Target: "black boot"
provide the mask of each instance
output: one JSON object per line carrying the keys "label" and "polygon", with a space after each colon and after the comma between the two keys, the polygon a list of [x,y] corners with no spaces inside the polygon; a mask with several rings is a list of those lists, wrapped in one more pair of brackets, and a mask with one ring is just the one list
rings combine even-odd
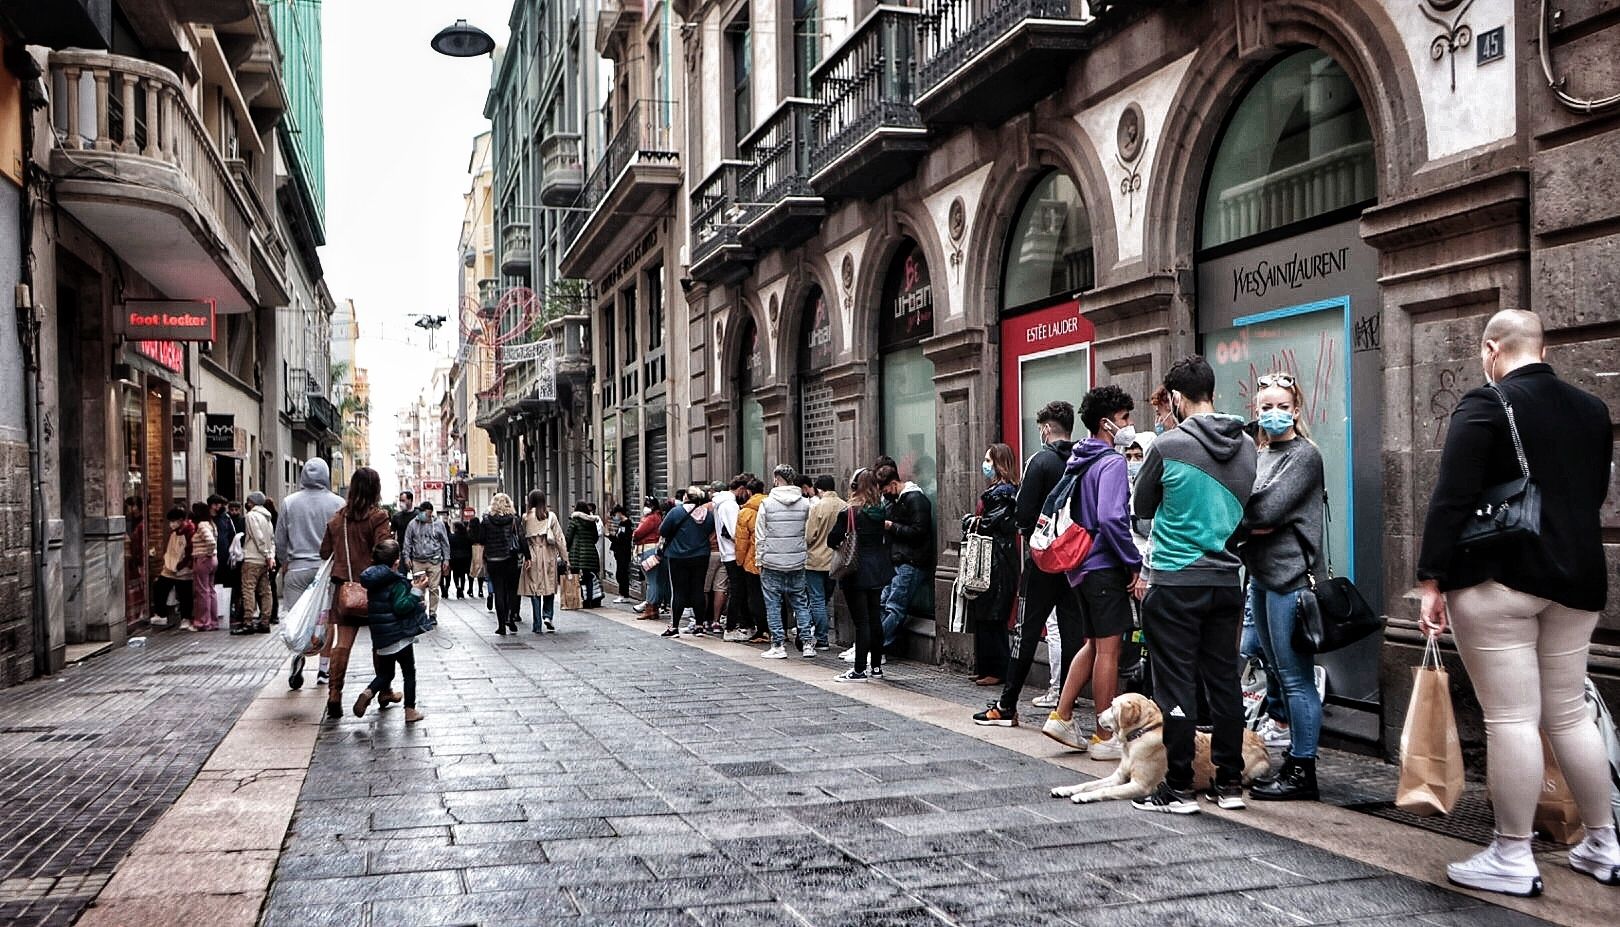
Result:
{"label": "black boot", "polygon": [[1267,777],[1255,783],[1250,790],[1250,797],[1255,800],[1268,801],[1319,800],[1319,792],[1316,777],[1316,758],[1298,758],[1285,754],[1282,769],[1273,776]]}

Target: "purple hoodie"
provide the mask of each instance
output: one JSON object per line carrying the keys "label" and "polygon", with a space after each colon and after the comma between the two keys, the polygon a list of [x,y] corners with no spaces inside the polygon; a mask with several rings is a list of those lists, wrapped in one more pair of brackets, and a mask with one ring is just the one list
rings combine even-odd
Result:
{"label": "purple hoodie", "polygon": [[1089,572],[1121,566],[1134,574],[1141,570],[1141,555],[1131,536],[1129,504],[1130,490],[1127,461],[1110,443],[1093,437],[1074,445],[1065,472],[1075,472],[1091,463],[1081,478],[1078,490],[1078,508],[1075,514],[1080,524],[1093,532],[1093,545],[1089,554],[1078,568],[1066,573],[1071,586],[1078,586]]}

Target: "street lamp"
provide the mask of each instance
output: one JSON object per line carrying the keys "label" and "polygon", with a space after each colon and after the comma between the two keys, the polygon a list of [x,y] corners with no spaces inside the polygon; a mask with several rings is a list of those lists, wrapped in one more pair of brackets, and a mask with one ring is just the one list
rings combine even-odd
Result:
{"label": "street lamp", "polygon": [[493,52],[496,43],[490,35],[461,18],[439,31],[429,43],[436,52],[447,56],[462,58],[475,57]]}

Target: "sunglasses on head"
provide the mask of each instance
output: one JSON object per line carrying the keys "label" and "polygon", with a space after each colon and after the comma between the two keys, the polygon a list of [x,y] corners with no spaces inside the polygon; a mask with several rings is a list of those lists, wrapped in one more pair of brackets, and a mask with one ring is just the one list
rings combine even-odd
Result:
{"label": "sunglasses on head", "polygon": [[1255,381],[1260,388],[1278,387],[1287,389],[1294,387],[1297,381],[1293,375],[1285,373],[1274,373],[1261,376]]}

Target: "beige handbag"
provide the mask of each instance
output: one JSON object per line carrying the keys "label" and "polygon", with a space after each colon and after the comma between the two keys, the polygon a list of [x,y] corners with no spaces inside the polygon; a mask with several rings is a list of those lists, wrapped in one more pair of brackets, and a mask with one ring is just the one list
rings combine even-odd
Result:
{"label": "beige handbag", "polygon": [[979,518],[969,519],[969,527],[961,542],[959,570],[961,595],[970,599],[988,590],[991,584],[994,553],[994,538],[977,533]]}

